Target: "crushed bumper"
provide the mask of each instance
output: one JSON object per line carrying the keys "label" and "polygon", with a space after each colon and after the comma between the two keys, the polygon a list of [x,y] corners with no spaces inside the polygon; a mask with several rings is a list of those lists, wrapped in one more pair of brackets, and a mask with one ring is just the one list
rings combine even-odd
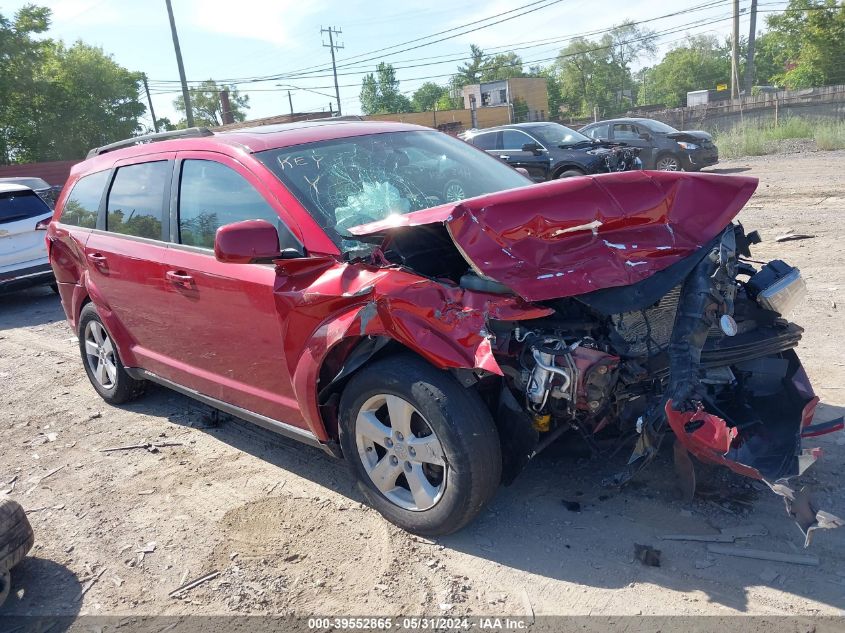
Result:
{"label": "crushed bumper", "polygon": [[[680,446],[701,461],[724,466],[739,474],[762,481],[774,492],[784,498],[787,512],[796,522],[805,537],[805,547],[809,546],[815,530],[842,527],[845,521],[836,516],[816,508],[808,491],[804,488],[796,491],[788,485],[789,479],[800,474],[821,457],[821,450],[801,448],[801,437],[812,437],[842,429],[845,422],[840,418],[814,425],[810,423],[819,398],[813,397],[802,410],[800,419],[792,421],[793,432],[789,433],[787,424],[778,425],[780,433],[786,433],[788,437],[776,437],[763,433],[748,437],[736,426],[730,426],[726,420],[709,412],[701,405],[694,411],[676,411],[671,400],[665,406],[666,418]],[[792,452],[781,452],[785,445],[794,445]]]}

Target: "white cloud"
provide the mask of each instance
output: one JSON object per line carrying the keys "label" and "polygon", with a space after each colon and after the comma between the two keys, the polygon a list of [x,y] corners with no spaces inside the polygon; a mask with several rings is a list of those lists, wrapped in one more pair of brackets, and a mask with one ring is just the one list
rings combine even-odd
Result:
{"label": "white cloud", "polygon": [[297,48],[305,34],[312,41],[319,37],[319,31],[312,28],[310,23],[315,14],[320,14],[321,19],[331,19],[331,13],[324,10],[323,3],[316,0],[241,0],[235,3],[231,0],[189,0],[177,13],[177,22],[186,21],[191,26],[200,30],[236,37],[263,40],[287,49]]}

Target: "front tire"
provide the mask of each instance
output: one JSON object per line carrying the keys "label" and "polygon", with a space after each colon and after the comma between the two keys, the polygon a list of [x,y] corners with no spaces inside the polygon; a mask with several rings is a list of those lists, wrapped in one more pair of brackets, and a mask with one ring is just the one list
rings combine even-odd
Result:
{"label": "front tire", "polygon": [[672,154],[662,154],[656,159],[655,166],[656,170],[663,171],[682,171],[681,161],[678,157]]}
{"label": "front tire", "polygon": [[127,373],[119,356],[117,348],[99,316],[93,303],[87,303],[80,312],[78,337],[83,364],[90,381],[102,398],[110,404],[122,404],[135,399],[143,393],[146,385],[145,381],[134,379]]}
{"label": "front tire", "polygon": [[358,487],[369,504],[391,522],[412,533],[428,536],[445,535],[459,530],[475,518],[495,493],[501,478],[501,451],[498,434],[490,414],[477,392],[463,387],[448,373],[433,367],[418,357],[403,354],[375,362],[356,373],[345,388],[340,403],[340,443]]}
{"label": "front tire", "polygon": [[570,169],[563,171],[557,175],[557,179],[562,179],[581,176],[586,175],[579,170],[575,169]]}

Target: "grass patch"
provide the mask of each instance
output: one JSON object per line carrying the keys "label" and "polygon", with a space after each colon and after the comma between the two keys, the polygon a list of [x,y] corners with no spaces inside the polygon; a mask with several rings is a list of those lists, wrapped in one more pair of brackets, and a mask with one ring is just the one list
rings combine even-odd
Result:
{"label": "grass patch", "polygon": [[761,124],[744,123],[725,131],[719,131],[714,136],[722,158],[735,158],[745,156],[754,156],[777,153],[779,141],[791,139],[814,139],[819,149],[824,150],[845,149],[845,122],[820,121],[811,119],[793,117],[782,121],[777,127],[773,123]]}
{"label": "grass patch", "polygon": [[831,122],[820,123],[815,129],[814,136],[817,146],[820,150],[828,150],[845,149],[845,121]]}

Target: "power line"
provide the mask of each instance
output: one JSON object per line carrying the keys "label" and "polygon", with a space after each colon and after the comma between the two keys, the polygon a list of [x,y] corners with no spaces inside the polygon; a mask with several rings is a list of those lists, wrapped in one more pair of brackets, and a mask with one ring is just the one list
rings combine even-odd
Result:
{"label": "power line", "polygon": [[[730,15],[713,19],[703,18],[686,24],[668,28],[664,30],[627,40],[606,45],[601,45],[566,55],[558,54],[550,57],[503,64],[501,68],[506,68],[526,65],[572,57],[591,52],[595,52],[608,49],[615,45],[633,43],[651,39],[656,39],[682,31],[688,28],[707,26],[732,19]],[[420,81],[430,79],[435,79],[453,76],[454,72],[449,73],[402,79],[402,81]],[[311,90],[332,88],[334,86],[320,86],[296,87],[300,89],[307,89]],[[252,88],[246,92],[275,92],[279,89],[270,89]],[[359,87],[361,84],[341,84],[340,87]],[[155,94],[169,94],[177,91],[160,91]],[[681,38],[680,41],[686,38]]]}
{"label": "power line", "polygon": [[[424,47],[499,24],[559,3],[564,0],[539,0],[520,7],[449,29],[390,46],[349,57],[346,61],[379,53],[434,37],[461,29],[505,15],[511,14],[518,11],[522,12],[503,19],[468,30],[440,39],[390,53],[395,54]],[[267,81],[287,78],[287,75],[276,75],[250,77],[237,83],[245,83],[249,80],[254,81]],[[290,73],[299,73],[315,69],[322,72],[329,69],[324,64],[310,67],[293,71]],[[155,80],[158,82],[173,83],[175,80]],[[523,12],[527,7],[535,7]],[[363,61],[370,61],[377,58],[371,58]],[[543,6],[536,7],[539,3]]]}
{"label": "power line", "polygon": [[[502,50],[513,51],[539,47],[572,40],[581,37],[588,37],[613,31],[616,27],[592,30],[564,36],[512,43],[489,48],[488,51],[495,50]],[[732,0],[709,0],[708,2],[681,10],[630,23],[632,26],[644,24],[684,14],[724,5]],[[413,60],[406,60],[393,63],[404,63],[404,61],[421,61],[427,59],[437,59],[442,60],[429,64],[422,63],[405,66],[393,66],[397,70],[428,66],[452,62],[467,61],[472,58],[460,53],[456,58],[454,53],[449,55],[443,55]],[[272,80],[285,79],[325,78],[333,75],[278,75]],[[246,78],[242,80],[221,80],[221,82],[237,85],[244,83],[260,83],[271,79],[259,80],[251,78]],[[175,82],[168,80],[150,80],[159,88]],[[343,75],[367,74],[373,70],[368,68],[359,72],[339,73]],[[694,21],[680,27],[695,26],[698,21]],[[354,64],[338,64],[339,68],[348,67]],[[358,62],[353,65],[357,65],[364,62]],[[442,59],[446,57],[451,59]]]}

